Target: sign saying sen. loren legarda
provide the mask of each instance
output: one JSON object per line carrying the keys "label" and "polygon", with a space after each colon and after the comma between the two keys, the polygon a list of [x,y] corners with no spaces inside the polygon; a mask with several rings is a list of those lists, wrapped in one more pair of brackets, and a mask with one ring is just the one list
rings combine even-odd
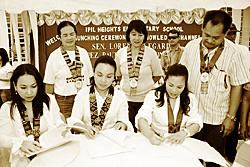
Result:
{"label": "sign saying sen. loren legarda", "polygon": [[109,11],[105,13],[94,13],[90,11],[81,11],[71,14],[60,11],[53,11],[47,14],[39,14],[38,24],[39,38],[39,49],[40,55],[43,55],[43,61],[47,59],[50,53],[60,45],[60,38],[57,32],[57,25],[64,20],[72,21],[77,26],[77,44],[88,51],[90,58],[94,59],[103,55],[115,56],[115,53],[121,48],[127,45],[125,34],[127,29],[127,26],[131,20],[140,19],[146,23],[148,32],[148,37],[146,45],[156,50],[159,55],[167,46],[167,32],[172,29],[176,29],[180,31],[181,35],[181,45],[184,46],[190,40],[197,38],[201,35],[201,25],[205,10],[203,9],[197,9],[187,12],[180,12],[180,11],[171,9],[159,13],[142,10],[132,13],[123,13],[119,11]]}

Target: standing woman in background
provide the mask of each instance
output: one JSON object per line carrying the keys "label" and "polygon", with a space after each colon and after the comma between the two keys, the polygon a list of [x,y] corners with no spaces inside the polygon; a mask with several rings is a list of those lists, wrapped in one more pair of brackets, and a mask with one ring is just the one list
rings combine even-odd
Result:
{"label": "standing woman in background", "polygon": [[0,93],[1,97],[0,102],[0,106],[5,102],[9,100],[10,100],[10,80],[13,70],[11,64],[10,65],[9,60],[7,52],[4,48],[0,48]]}
{"label": "standing woman in background", "polygon": [[126,39],[129,44],[125,47],[118,50],[115,58],[117,65],[117,81],[120,82],[122,90],[126,93],[128,99],[129,111],[129,119],[133,125],[136,132],[135,123],[135,117],[138,111],[142,105],[146,94],[154,87],[154,83],[158,81],[163,74],[160,62],[157,55],[156,51],[149,47],[145,46],[147,39],[148,33],[145,25],[143,21],[139,20],[132,20],[129,24],[126,33]]}
{"label": "standing woman in background", "polygon": [[64,21],[59,24],[57,28],[57,32],[60,37],[61,41],[61,46],[52,52],[47,60],[44,79],[44,83],[46,84],[46,92],[51,94],[55,94],[56,99],[60,108],[61,113],[67,118],[71,116],[72,109],[74,101],[75,96],[79,90],[89,84],[89,79],[93,74],[91,62],[88,53],[85,49],[80,47],[76,45],[77,36],[77,32],[76,27],[72,22]]}

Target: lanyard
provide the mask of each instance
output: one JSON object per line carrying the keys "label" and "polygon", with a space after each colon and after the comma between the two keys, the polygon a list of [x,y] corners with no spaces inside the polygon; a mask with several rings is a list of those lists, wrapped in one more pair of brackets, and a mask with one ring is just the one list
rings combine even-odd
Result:
{"label": "lanyard", "polygon": [[80,56],[79,51],[77,47],[75,47],[75,61],[71,61],[68,54],[61,45],[60,49],[61,47],[61,52],[67,65],[69,68],[73,77],[76,78],[80,77],[81,75],[81,69],[83,65],[80,60]]}
{"label": "lanyard", "polygon": [[215,64],[220,56],[224,48],[224,42],[222,42],[215,52],[214,55],[210,61],[206,64],[204,59],[204,55],[202,49],[202,42],[200,42],[200,71],[201,73],[205,72],[209,73],[215,65]]}
{"label": "lanyard", "polygon": [[40,113],[39,116],[37,118],[33,118],[33,130],[32,128],[29,120],[28,117],[27,111],[24,111],[24,117],[20,117],[22,118],[22,122],[25,132],[26,136],[32,135],[34,136],[34,140],[37,141],[39,140],[40,134]]}
{"label": "lanyard", "polygon": [[179,131],[180,129],[181,124],[183,116],[183,113],[181,108],[179,105],[178,115],[177,113],[176,123],[174,120],[174,116],[172,108],[170,102],[169,97],[167,97],[168,117],[168,133],[175,133]]}
{"label": "lanyard", "polygon": [[91,122],[92,126],[100,130],[101,130],[104,123],[105,118],[107,113],[109,110],[112,100],[114,93],[114,87],[112,86],[109,87],[109,90],[108,95],[105,100],[102,107],[100,112],[98,116],[98,114],[97,103],[95,91],[94,86],[92,86],[90,87],[89,98],[90,104]]}

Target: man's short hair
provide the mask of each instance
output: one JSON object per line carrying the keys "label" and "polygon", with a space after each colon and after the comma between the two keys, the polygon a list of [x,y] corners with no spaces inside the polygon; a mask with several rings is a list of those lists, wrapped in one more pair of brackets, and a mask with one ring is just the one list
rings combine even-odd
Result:
{"label": "man's short hair", "polygon": [[178,38],[180,36],[180,32],[179,31],[175,29],[171,29],[168,33],[168,35],[171,34],[177,34]]}
{"label": "man's short hair", "polygon": [[230,27],[228,32],[236,32],[234,33],[239,32],[241,31],[237,30],[236,26],[233,22]]}
{"label": "man's short hair", "polygon": [[204,17],[202,28],[204,28],[210,20],[213,25],[223,24],[224,26],[223,31],[224,35],[228,30],[230,27],[232,22],[232,18],[229,14],[222,10],[210,10],[212,11],[207,11]]}

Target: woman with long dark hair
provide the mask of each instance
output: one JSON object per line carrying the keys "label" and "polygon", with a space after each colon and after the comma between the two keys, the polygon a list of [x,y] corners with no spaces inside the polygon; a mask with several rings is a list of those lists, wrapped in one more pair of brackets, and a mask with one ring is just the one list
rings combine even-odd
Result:
{"label": "woman with long dark hair", "polygon": [[40,74],[34,66],[30,64],[22,64],[17,67],[14,71],[10,81],[11,101],[6,102],[2,105],[0,113],[0,134],[4,136],[0,138],[1,143],[1,147],[6,147],[11,149],[11,166],[26,166],[30,160],[25,156],[34,152],[38,151],[41,147],[39,143],[39,139],[40,135],[50,129],[63,124],[63,122],[60,118],[59,108],[54,97],[46,94],[42,78]]}
{"label": "woman with long dark hair", "polygon": [[164,140],[166,140],[171,143],[182,143],[186,137],[191,136],[198,132],[203,126],[201,117],[198,113],[198,108],[196,99],[194,95],[188,91],[187,83],[188,81],[188,72],[186,67],[180,64],[174,64],[168,68],[164,84],[160,87],[148,93],[146,97],[143,105],[139,111],[136,117],[136,125],[139,129],[142,134],[149,139],[152,144],[160,145]]}
{"label": "woman with long dark hair", "polygon": [[0,98],[1,96],[0,103],[0,107],[1,105],[1,104],[9,100],[10,100],[10,78],[12,74],[13,70],[13,69],[9,61],[8,55],[7,51],[3,48],[0,48]]}

